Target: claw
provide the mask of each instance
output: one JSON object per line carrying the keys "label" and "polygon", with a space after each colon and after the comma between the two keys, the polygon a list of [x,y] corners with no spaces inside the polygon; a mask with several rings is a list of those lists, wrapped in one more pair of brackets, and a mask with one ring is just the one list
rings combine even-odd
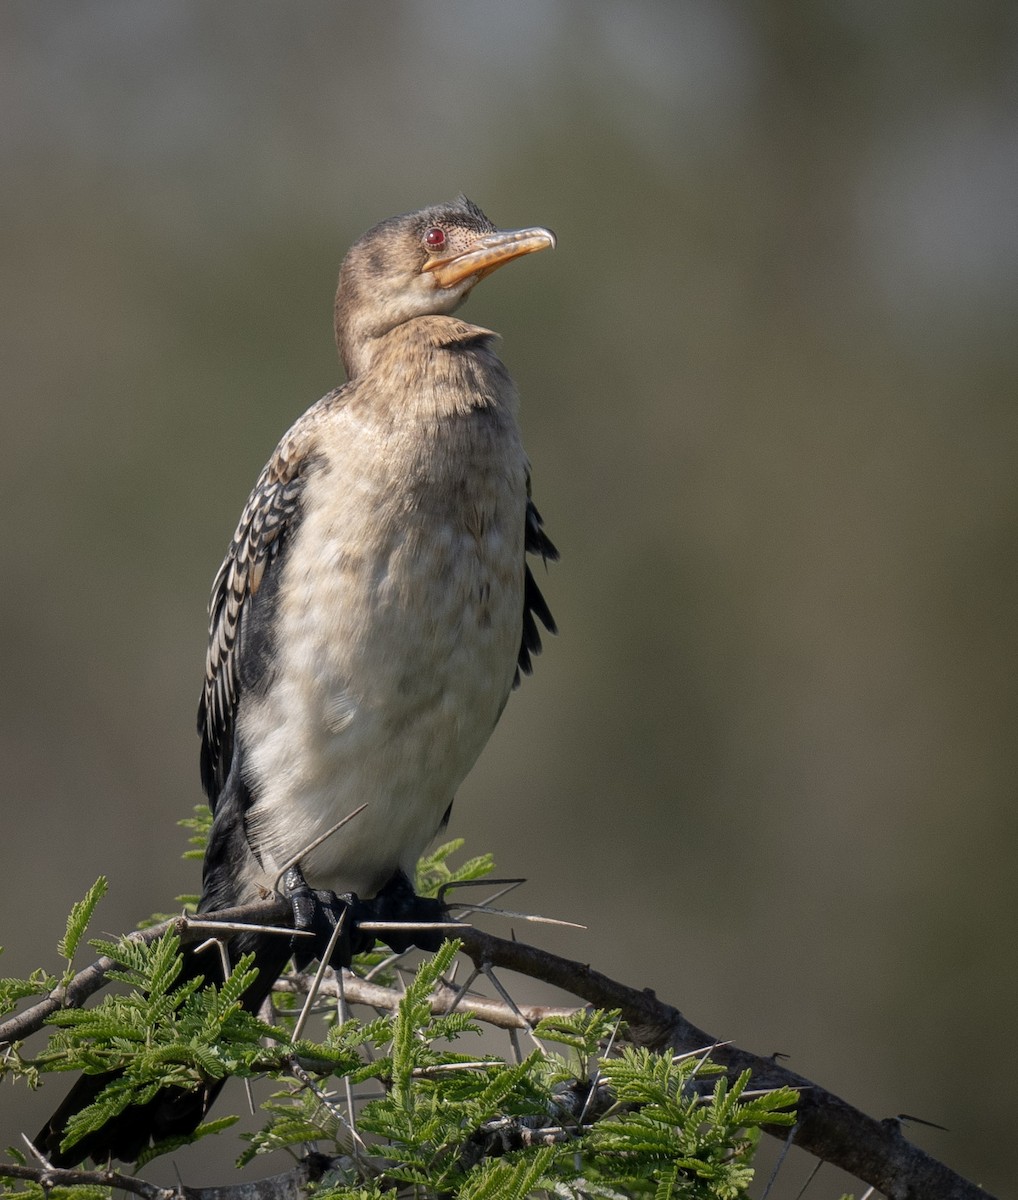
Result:
{"label": "claw", "polygon": [[[419,896],[414,890],[406,874],[401,871],[396,873],[373,900],[359,901],[355,919],[366,922],[423,923],[449,921],[448,909],[441,900]],[[447,934],[442,930],[396,930],[386,931],[381,938],[395,953],[402,953],[414,946],[428,952],[437,952]]]}
{"label": "claw", "polygon": [[284,878],[284,893],[288,898],[292,907],[294,928],[303,931],[313,931],[315,924],[315,896],[299,868],[295,866],[287,871]]}
{"label": "claw", "polygon": [[324,956],[337,926],[343,920],[343,926],[330,958],[329,965],[337,968],[349,966],[354,954],[370,949],[374,939],[371,935],[358,931],[357,911],[361,903],[352,893],[341,897],[330,891],[312,889],[307,883],[299,867],[295,866],[287,870],[284,877],[285,892],[291,902],[295,930],[314,933],[314,939],[294,939],[293,948],[294,960],[298,970],[304,970],[311,962]]}
{"label": "claw", "polygon": [[[380,922],[403,924],[449,922],[448,910],[443,900],[417,896],[404,872],[397,872],[388,883],[373,899],[363,900],[351,893],[340,896],[331,891],[311,889],[298,866],[292,866],[283,875],[283,890],[292,905],[294,929],[315,934],[314,938],[295,938],[293,945],[294,960],[299,971],[316,959],[321,960],[338,924],[343,920],[343,927],[336,941],[329,964],[336,968],[349,966],[354,955],[371,949],[375,941],[375,934],[360,927]],[[443,929],[385,930],[380,938],[396,953],[402,953],[414,946],[429,952],[436,952],[447,934]]]}

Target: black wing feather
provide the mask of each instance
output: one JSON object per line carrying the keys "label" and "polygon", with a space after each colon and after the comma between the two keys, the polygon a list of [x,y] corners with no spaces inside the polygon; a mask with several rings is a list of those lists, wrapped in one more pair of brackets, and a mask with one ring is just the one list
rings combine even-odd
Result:
{"label": "black wing feather", "polygon": [[[533,668],[532,657],[541,653],[542,643],[537,621],[551,634],[557,633],[557,626],[528,563],[525,567],[524,588],[524,602],[522,635],[513,686],[518,688],[522,675],[531,675]],[[539,554],[545,563],[558,560],[559,553],[544,530],[541,515],[529,496],[530,481],[528,477],[528,499],[525,530],[525,552],[532,554]]]}

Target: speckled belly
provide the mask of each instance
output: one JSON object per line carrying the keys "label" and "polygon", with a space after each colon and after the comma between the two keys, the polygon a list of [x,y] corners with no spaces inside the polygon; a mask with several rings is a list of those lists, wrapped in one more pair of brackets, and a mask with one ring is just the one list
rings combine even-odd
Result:
{"label": "speckled belly", "polygon": [[238,721],[250,780],[259,781],[247,828],[267,876],[359,805],[366,809],[301,862],[311,885],[372,896],[398,867],[409,871],[434,835],[455,792],[489,738],[510,690],[520,641],[523,603],[525,481],[520,478],[495,477],[493,485],[454,504],[387,497],[385,519],[367,527],[350,515],[372,510],[363,495],[350,497],[347,511],[318,507],[306,542],[318,550],[313,561],[292,553],[287,563],[278,612],[279,669],[266,695],[247,699]]}

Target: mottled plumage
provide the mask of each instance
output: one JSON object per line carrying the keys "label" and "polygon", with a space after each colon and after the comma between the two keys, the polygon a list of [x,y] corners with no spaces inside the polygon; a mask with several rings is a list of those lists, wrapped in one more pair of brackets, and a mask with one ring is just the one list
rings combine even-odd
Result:
{"label": "mottled plumage", "polygon": [[[288,431],[262,472],[245,506],[229,550],[214,580],[209,607],[209,644],[206,659],[205,682],[199,706],[198,730],[202,739],[200,763],[202,784],[213,806],[228,776],[232,757],[235,713],[242,686],[240,675],[242,648],[239,638],[244,611],[257,597],[264,578],[285,546],[296,519],[305,473],[312,463],[310,434],[314,423],[309,413]],[[245,683],[254,687],[269,665],[264,651],[250,637],[244,653]],[[342,393],[340,389],[321,400],[310,412],[318,412]]]}
{"label": "mottled plumage", "polygon": [[[499,233],[477,207],[462,197],[455,202],[385,221],[356,242],[343,262],[336,302],[336,338],[349,381],[311,407],[287,432],[256,482],[212,589],[206,676],[198,713],[202,781],[214,813],[200,908],[211,912],[270,890],[292,858],[315,891],[404,900],[416,860],[447,818],[453,795],[491,734],[510,692],[541,647],[538,624],[555,628],[525,556],[558,557],[530,497],[529,467],[518,428],[516,390],[493,348],[495,334],[450,316],[481,278],[512,258],[555,244],[546,229]],[[36,1140],[56,1166],[107,1155],[132,1159],[152,1140],[191,1130],[219,1089],[166,1090],[66,1151],[58,1149],[67,1118],[97,1095],[108,1077],[84,1077]],[[254,950],[260,975],[244,1002],[257,1009],[290,954],[286,939],[244,934],[230,944],[230,959]],[[217,972],[214,955],[186,960],[185,976]],[[363,812],[311,851],[309,844],[363,804]]]}
{"label": "mottled plumage", "polygon": [[516,420],[516,393],[486,331],[448,316],[421,316],[388,331],[368,370],[309,410],[288,433],[253,494],[213,593],[209,670],[200,716],[209,793],[220,825],[237,821],[223,806],[244,809],[244,845],[230,851],[235,866],[243,848],[247,871],[230,873],[239,890],[228,898],[216,892],[216,906],[242,899],[271,884],[283,864],[354,808],[369,805],[351,825],[301,861],[312,887],[372,896],[399,870],[410,873],[494,726],[520,668],[527,669],[540,643],[535,615],[551,625],[549,612],[525,563],[526,544],[553,555],[528,495],[528,467]]}

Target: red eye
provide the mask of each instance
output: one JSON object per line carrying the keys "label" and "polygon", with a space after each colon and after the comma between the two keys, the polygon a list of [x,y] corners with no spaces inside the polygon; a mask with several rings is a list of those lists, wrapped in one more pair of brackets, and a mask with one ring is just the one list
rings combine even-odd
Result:
{"label": "red eye", "polygon": [[441,248],[446,243],[446,236],[445,231],[441,228],[436,226],[429,228],[424,237],[424,241],[427,246],[433,249]]}

